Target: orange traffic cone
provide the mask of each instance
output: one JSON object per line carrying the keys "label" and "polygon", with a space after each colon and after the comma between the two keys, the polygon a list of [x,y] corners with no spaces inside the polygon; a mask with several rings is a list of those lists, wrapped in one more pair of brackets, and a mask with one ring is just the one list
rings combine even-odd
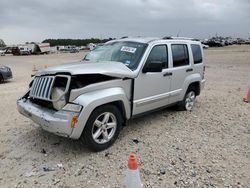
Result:
{"label": "orange traffic cone", "polygon": [[124,183],[123,188],[142,188],[142,185],[139,172],[138,166],[135,154],[131,154],[129,157],[128,162],[128,168],[126,174]]}
{"label": "orange traffic cone", "polygon": [[250,89],[249,87],[247,94],[247,97],[243,100],[248,103],[250,102]]}

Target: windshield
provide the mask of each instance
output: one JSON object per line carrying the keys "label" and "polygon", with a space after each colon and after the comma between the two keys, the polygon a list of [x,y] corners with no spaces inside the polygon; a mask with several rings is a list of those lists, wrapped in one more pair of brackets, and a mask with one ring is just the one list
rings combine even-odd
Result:
{"label": "windshield", "polygon": [[96,61],[110,61],[121,62],[131,69],[133,70],[136,69],[145,50],[147,46],[147,44],[140,43],[136,42],[121,41],[119,42],[114,42],[105,44],[102,46],[98,46],[88,54],[86,56],[83,60]]}

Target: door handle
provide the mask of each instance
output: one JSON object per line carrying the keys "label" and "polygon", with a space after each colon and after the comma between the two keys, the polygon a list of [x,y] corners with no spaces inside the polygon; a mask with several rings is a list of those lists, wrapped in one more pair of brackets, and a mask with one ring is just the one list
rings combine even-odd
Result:
{"label": "door handle", "polygon": [[164,77],[168,76],[172,76],[173,73],[171,72],[167,72],[163,74]]}
{"label": "door handle", "polygon": [[194,70],[191,68],[190,68],[186,70],[186,72],[190,72]]}

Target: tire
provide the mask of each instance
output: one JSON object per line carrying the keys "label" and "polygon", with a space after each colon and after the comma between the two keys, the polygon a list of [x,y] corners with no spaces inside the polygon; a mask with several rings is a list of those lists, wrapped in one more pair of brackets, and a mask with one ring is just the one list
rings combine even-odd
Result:
{"label": "tire", "polygon": [[196,95],[195,88],[191,87],[189,87],[187,91],[183,100],[178,103],[178,106],[179,110],[190,111],[193,109],[195,101]]}
{"label": "tire", "polygon": [[80,138],[83,143],[86,144],[89,149],[93,151],[101,151],[108,148],[109,147],[114,143],[118,136],[120,132],[122,125],[122,120],[123,122],[122,116],[119,110],[113,105],[105,105],[97,108],[93,111],[88,120],[83,131],[81,138]]}
{"label": "tire", "polygon": [[0,75],[0,83],[3,83],[4,81],[4,80],[1,74]]}

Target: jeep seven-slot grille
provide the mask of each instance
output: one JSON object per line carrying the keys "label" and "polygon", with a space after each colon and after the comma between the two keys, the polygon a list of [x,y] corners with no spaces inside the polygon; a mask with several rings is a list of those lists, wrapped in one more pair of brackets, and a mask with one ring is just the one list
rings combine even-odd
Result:
{"label": "jeep seven-slot grille", "polygon": [[51,100],[50,98],[53,85],[55,78],[54,76],[45,76],[41,77],[36,77],[33,82],[30,92],[30,97],[31,97],[44,100]]}

